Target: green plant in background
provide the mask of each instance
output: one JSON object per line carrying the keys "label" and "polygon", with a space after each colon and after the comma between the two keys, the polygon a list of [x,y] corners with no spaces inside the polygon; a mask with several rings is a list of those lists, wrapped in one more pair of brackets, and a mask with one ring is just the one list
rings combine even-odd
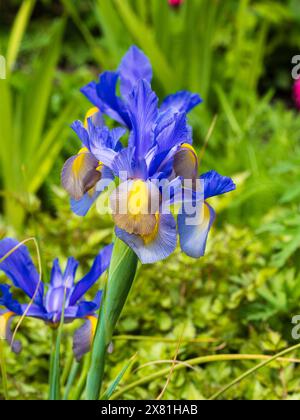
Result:
{"label": "green plant in background", "polygon": [[33,205],[34,195],[47,177],[63,145],[63,140],[66,134],[67,122],[74,111],[74,105],[68,105],[54,121],[48,119],[49,102],[57,65],[61,50],[65,22],[61,20],[52,25],[50,40],[51,44],[30,65],[28,69],[28,74],[18,80],[20,72],[15,70],[19,49],[31,14],[35,4],[35,0],[25,0],[21,6],[14,22],[7,45],[4,47],[4,39],[0,40],[1,52],[7,59],[7,79],[0,81],[0,94],[1,98],[0,109],[1,116],[0,123],[0,137],[1,149],[0,153],[2,189],[2,195],[4,199],[4,213],[6,222],[11,225],[17,230],[21,228],[26,213]]}

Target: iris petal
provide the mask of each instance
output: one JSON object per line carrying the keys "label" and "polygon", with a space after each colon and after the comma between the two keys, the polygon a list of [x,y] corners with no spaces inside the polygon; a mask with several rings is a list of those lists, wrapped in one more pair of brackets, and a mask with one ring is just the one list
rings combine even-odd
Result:
{"label": "iris petal", "polygon": [[130,128],[131,128],[131,124],[130,120],[128,116],[127,110],[125,105],[121,98],[116,95],[116,91],[119,75],[117,72],[107,71],[100,75],[99,83],[96,86],[97,95],[99,96],[101,105],[99,107],[100,110],[116,121]]}
{"label": "iris petal", "polygon": [[65,190],[76,200],[81,199],[85,193],[94,187],[101,177],[101,173],[97,169],[99,163],[97,159],[90,153],[86,152],[82,152],[77,155],[73,156],[67,160],[63,168],[61,178],[62,184]]}
{"label": "iris petal", "polygon": [[113,245],[111,244],[102,249],[98,255],[95,259],[92,267],[89,273],[86,274],[75,286],[71,295],[70,300],[70,305],[74,305],[93,285],[99,278],[109,266],[112,252]]}
{"label": "iris petal", "polygon": [[184,143],[190,142],[190,131],[187,124],[186,114],[182,112],[176,112],[172,109],[160,115],[155,127],[154,132],[155,136],[155,140],[159,147],[159,151],[162,152],[166,150],[169,150],[175,146]]}
{"label": "iris petal", "polygon": [[145,80],[139,80],[134,90],[129,96],[127,103],[128,110],[132,126],[132,131],[129,140],[129,147],[135,147],[135,154],[137,160],[144,158],[146,154],[153,144],[154,139],[153,132],[153,126],[156,120],[158,113],[158,99],[156,95],[152,90],[150,84]]}
{"label": "iris petal", "polygon": [[[13,239],[7,238],[0,241],[0,259],[6,255],[16,247],[19,246],[8,256],[0,264],[0,268],[12,281],[15,286],[21,289],[31,298],[34,296],[39,282],[39,275],[32,261],[26,246],[18,244],[20,243]],[[35,300],[37,302],[42,302],[44,290],[41,282]]]}
{"label": "iris petal", "polygon": [[0,340],[6,340],[11,347],[12,351],[17,354],[21,353],[22,348],[21,343],[20,341],[12,340],[13,338],[13,334],[11,330],[11,325],[15,314],[12,312],[7,312],[1,315],[0,316]]}
{"label": "iris petal", "polygon": [[160,112],[162,112],[172,107],[180,112],[184,112],[187,113],[193,109],[196,106],[202,102],[202,100],[198,94],[194,94],[190,92],[186,91],[180,91],[178,92],[170,95],[165,98],[160,108]]}
{"label": "iris petal", "polygon": [[200,179],[204,181],[204,189],[205,199],[211,197],[229,192],[236,189],[236,186],[230,177],[223,176],[219,174],[216,171],[212,170],[200,176]]}
{"label": "iris petal", "polygon": [[131,92],[137,83],[139,79],[146,79],[150,84],[152,77],[152,69],[151,64],[149,60],[145,54],[136,46],[131,46],[123,58],[119,67],[120,81],[120,88],[122,96],[126,96],[131,93]]}
{"label": "iris petal", "polygon": [[173,165],[174,171],[176,175],[181,177],[186,180],[195,180],[198,174],[198,158],[196,152],[192,146],[188,144],[183,144],[177,152],[174,157],[174,161]]}
{"label": "iris petal", "polygon": [[92,346],[93,340],[95,334],[97,322],[97,318],[94,316],[89,316],[83,325],[79,329],[75,331],[74,335],[73,344],[73,349],[74,355],[77,361],[80,361],[83,356],[90,351]]}
{"label": "iris petal", "polygon": [[128,233],[120,228],[116,227],[116,235],[130,247],[133,249],[143,264],[153,263],[166,258],[175,250],[177,241],[176,224],[173,216],[170,214],[168,215],[160,215],[159,219],[159,223],[156,236],[154,237],[152,241],[145,243],[144,239],[140,236]]}
{"label": "iris petal", "polygon": [[189,257],[198,258],[204,255],[205,251],[208,234],[211,227],[215,218],[215,213],[213,209],[206,203],[201,202],[199,205],[202,209],[197,216],[198,220],[192,224],[189,220],[192,216],[185,213],[183,208],[182,214],[178,214],[178,228],[180,239],[180,243],[182,251],[186,253]]}

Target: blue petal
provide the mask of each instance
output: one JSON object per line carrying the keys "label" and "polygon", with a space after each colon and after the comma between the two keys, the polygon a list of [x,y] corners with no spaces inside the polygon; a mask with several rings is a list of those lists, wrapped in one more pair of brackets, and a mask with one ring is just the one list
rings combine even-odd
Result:
{"label": "blue petal", "polygon": [[130,94],[137,83],[141,79],[145,79],[150,83],[152,79],[152,69],[151,64],[149,60],[145,54],[138,48],[135,46],[131,46],[128,51],[123,58],[119,67],[120,81],[120,88],[122,96],[126,96]]}
{"label": "blue petal", "polygon": [[164,100],[160,108],[160,112],[166,111],[166,110],[170,108],[174,108],[180,112],[184,112],[187,113],[191,110],[196,106],[202,102],[202,100],[198,94],[194,94],[190,92],[186,91],[180,91],[176,93],[168,96],[164,99]]}
{"label": "blue petal", "polygon": [[116,226],[116,235],[130,247],[131,247],[143,264],[153,263],[166,258],[175,250],[177,242],[176,223],[172,214],[160,215],[159,227],[157,235],[153,241],[147,244],[144,243],[143,239],[139,236],[134,234],[130,234]]}
{"label": "blue petal", "polygon": [[95,126],[89,118],[88,122],[89,144],[88,148],[91,152],[100,162],[109,167],[112,161],[116,155],[116,151],[120,150],[122,149],[122,145],[119,140],[126,132],[125,128],[118,128],[111,130],[104,126],[100,127]]}
{"label": "blue petal", "polygon": [[13,341],[13,334],[11,330],[11,324],[13,320],[13,314],[9,313],[3,313],[1,314],[0,315],[0,340],[5,339],[11,347],[12,351],[18,355],[21,351],[22,347],[20,341]]}
{"label": "blue petal", "polygon": [[75,331],[74,335],[73,344],[73,351],[75,357],[78,363],[84,355],[90,351],[92,346],[97,319],[96,317],[89,317],[81,327]]}
{"label": "blue petal", "polygon": [[129,140],[129,147],[135,147],[135,155],[137,160],[144,158],[146,154],[153,144],[154,138],[153,133],[153,129],[158,113],[157,104],[158,106],[158,99],[156,95],[152,90],[150,84],[144,80],[140,80],[133,92],[129,95],[128,102],[128,110],[132,125],[132,131]]}
{"label": "blue petal", "polygon": [[94,314],[99,308],[95,302],[89,301],[84,301],[77,304],[77,309],[76,318],[83,318],[90,315]]}
{"label": "blue petal", "polygon": [[22,310],[22,314],[26,314],[26,316],[40,319],[45,321],[49,321],[51,318],[49,314],[47,312],[44,307],[40,306],[41,305],[31,304],[30,306],[27,304],[22,304],[21,306]]}
{"label": "blue petal", "polygon": [[129,178],[135,178],[144,179],[144,180],[148,178],[148,172],[146,163],[144,159],[136,159],[135,154],[135,147],[129,147],[121,150],[116,156],[111,166],[112,170],[116,176],[122,180],[126,180]]}
{"label": "blue petal", "polygon": [[204,180],[204,195],[205,199],[211,197],[229,192],[236,189],[236,186],[230,177],[223,176],[219,174],[216,171],[212,170],[200,176],[200,179]]}
{"label": "blue petal", "polygon": [[18,301],[13,299],[12,294],[10,291],[10,286],[6,285],[0,285],[0,306],[4,306],[5,307],[10,311],[19,315],[23,314],[21,306]]}
{"label": "blue petal", "polygon": [[178,214],[178,228],[180,239],[180,243],[182,251],[186,253],[189,257],[198,258],[204,255],[205,251],[208,234],[211,227],[215,218],[215,212],[207,203],[199,202],[200,207],[204,206],[202,213],[200,210],[199,221],[195,224],[190,225],[189,222],[191,215],[187,215],[183,209],[182,214]]}
{"label": "blue petal", "polygon": [[58,287],[62,285],[62,280],[63,276],[59,262],[60,261],[56,258],[53,262],[50,279],[51,286],[56,287]]}
{"label": "blue petal", "polygon": [[102,102],[97,92],[97,85],[95,81],[91,82],[85,86],[80,90],[86,97],[90,102],[98,108],[103,111],[102,106]]}
{"label": "blue petal", "polygon": [[159,147],[160,152],[167,150],[169,150],[175,146],[184,143],[190,143],[190,132],[189,128],[187,124],[186,114],[182,112],[174,112],[170,111],[162,114],[159,118],[156,126],[154,132],[155,136],[155,140]]}
{"label": "blue petal", "polygon": [[69,290],[64,287],[65,286],[61,286],[59,287],[50,287],[48,291],[47,292],[45,300],[45,306],[48,313],[53,315],[59,315],[55,318],[55,322],[58,322],[59,318],[60,313],[61,314],[63,308],[64,302],[66,307],[67,305],[67,301]]}
{"label": "blue petal", "polygon": [[70,305],[72,306],[90,289],[103,273],[109,266],[113,247],[112,243],[101,250],[96,258],[90,271],[83,279],[76,284],[71,295],[70,300]]}
{"label": "blue petal", "polygon": [[64,287],[68,288],[72,288],[74,283],[74,278],[75,280],[76,273],[79,263],[72,257],[68,258],[68,259],[65,271],[63,275],[62,283],[61,283]]}
{"label": "blue petal", "polygon": [[70,200],[72,212],[73,211],[76,215],[81,216],[85,216],[88,212],[90,208],[99,196],[101,192],[96,192],[91,196],[90,197],[89,193],[84,194],[84,196],[79,200],[72,199]]}
{"label": "blue petal", "polygon": [[90,147],[89,134],[85,127],[84,126],[81,121],[77,120],[70,126],[77,135],[85,147],[87,147],[90,151]]}
{"label": "blue petal", "polygon": [[15,286],[21,289],[31,298],[33,297],[37,289],[38,289],[35,299],[36,302],[42,302],[43,298],[44,288],[42,283],[38,286],[39,280],[39,275],[32,261],[28,251],[24,245],[19,246],[19,241],[8,238],[0,241],[0,260],[18,245],[19,247],[10,254],[5,260],[0,263],[0,268],[11,280]]}
{"label": "blue petal", "polygon": [[119,123],[123,124],[129,128],[131,128],[131,123],[124,102],[116,94],[116,90],[119,74],[116,72],[107,71],[100,75],[99,83],[97,85],[97,93],[101,101],[99,108],[102,112],[106,114]]}

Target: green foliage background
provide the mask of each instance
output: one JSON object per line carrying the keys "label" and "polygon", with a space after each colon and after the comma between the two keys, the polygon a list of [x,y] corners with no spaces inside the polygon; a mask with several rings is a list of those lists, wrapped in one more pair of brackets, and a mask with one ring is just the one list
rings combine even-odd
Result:
{"label": "green foliage background", "polygon": [[[139,45],[150,56],[154,69],[154,85],[161,98],[168,93],[185,88],[198,92],[206,101],[189,116],[194,129],[194,140],[201,159],[201,172],[212,168],[235,179],[238,186],[237,191],[213,202],[218,214],[217,221],[210,235],[206,256],[199,260],[193,260],[177,252],[167,260],[156,265],[141,267],[116,332],[106,374],[107,385],[116,377],[131,356],[137,355],[118,388],[119,398],[156,399],[166,383],[167,376],[130,388],[125,386],[168,366],[175,355],[180,362],[211,354],[273,354],[296,342],[291,338],[292,317],[300,313],[300,282],[299,265],[300,231],[299,196],[300,157],[299,148],[300,118],[292,100],[291,58],[300,51],[300,7],[297,0],[274,1],[262,0],[186,0],[180,9],[172,10],[166,0],[133,0],[47,1],[16,0],[0,4],[0,54],[12,58],[7,81],[0,80],[0,173],[1,195],[0,236],[14,236],[21,240],[33,235],[39,240],[43,262],[43,278],[47,281],[52,260],[58,256],[63,262],[70,254],[80,260],[83,273],[102,245],[111,241],[113,229],[111,219],[100,216],[94,208],[84,220],[71,214],[67,196],[60,186],[60,171],[65,159],[78,150],[79,143],[68,126],[74,120],[83,117],[89,105],[79,92],[79,87],[98,76],[102,69],[115,69],[120,58],[132,43]],[[49,329],[38,321],[25,320],[18,334],[23,344],[23,352],[18,357],[6,350],[10,399],[43,399],[47,397],[48,365],[51,338]],[[186,367],[174,372],[162,397],[170,399],[206,399],[256,363],[248,360],[218,362]],[[276,362],[233,388],[221,397],[225,399],[300,399],[300,366],[296,363]],[[65,327],[63,341],[63,386],[70,368],[72,333],[78,324]],[[81,396],[84,377],[78,377],[70,398]]]}

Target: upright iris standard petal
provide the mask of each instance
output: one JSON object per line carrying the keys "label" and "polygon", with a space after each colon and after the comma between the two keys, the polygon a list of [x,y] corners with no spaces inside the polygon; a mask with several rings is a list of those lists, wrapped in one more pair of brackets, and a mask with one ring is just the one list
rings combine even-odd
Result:
{"label": "upright iris standard petal", "polygon": [[99,278],[107,269],[109,265],[111,257],[113,245],[111,244],[102,249],[96,258],[90,271],[83,279],[76,284],[71,295],[70,300],[70,305],[74,305],[94,284]]}
{"label": "upright iris standard petal", "polygon": [[185,143],[187,143],[191,141],[190,131],[187,125],[187,120],[185,112],[174,112],[171,108],[171,110],[160,115],[156,123],[154,130],[155,141],[158,145],[160,153],[167,150],[169,151],[175,146]]}
{"label": "upright iris standard petal", "polygon": [[160,215],[155,230],[149,235],[144,237],[126,232],[126,231],[116,227],[116,235],[130,247],[132,248],[139,258],[142,263],[145,264],[153,263],[166,258],[173,253],[176,247],[177,240],[176,223],[173,216],[170,214],[168,215]]}
{"label": "upright iris standard petal", "polygon": [[79,90],[81,91],[82,94],[95,106],[99,109],[103,110],[102,108],[102,104],[103,105],[101,100],[97,93],[97,83],[94,81],[92,81]]}
{"label": "upright iris standard petal", "polygon": [[158,99],[156,95],[152,90],[150,84],[144,80],[140,80],[128,100],[128,110],[132,125],[132,130],[129,142],[129,147],[135,147],[135,155],[137,159],[142,159],[151,147],[153,144],[153,125],[155,122],[158,115],[158,108],[157,110]]}
{"label": "upright iris standard petal", "polygon": [[100,75],[99,82],[96,86],[97,93],[101,101],[101,105],[100,107],[101,111],[109,116],[116,121],[130,128],[130,122],[125,104],[121,98],[117,96],[116,92],[119,76],[118,72],[106,71]]}
{"label": "upright iris standard petal", "polygon": [[230,177],[223,176],[219,174],[216,171],[212,170],[200,176],[200,179],[204,181],[204,195],[205,199],[215,196],[219,195],[235,190],[236,186],[233,181]]}
{"label": "upright iris standard petal", "polygon": [[15,286],[21,289],[31,298],[33,297],[37,290],[35,301],[41,302],[43,294],[43,286],[41,283],[38,287],[39,279],[39,275],[32,261],[28,251],[24,245],[20,245],[18,241],[8,238],[7,238],[0,241],[0,260],[6,255],[9,254],[0,264],[0,268],[11,280]]}
{"label": "upright iris standard petal", "polygon": [[[178,215],[178,228],[180,239],[180,244],[182,251],[186,253],[189,257],[198,258],[204,255],[205,251],[208,234],[211,227],[215,218],[215,213],[213,209],[206,203],[201,202],[199,205],[200,211],[193,215],[187,214],[183,205],[182,213]],[[196,216],[196,220],[194,220]]]}
{"label": "upright iris standard petal", "polygon": [[120,83],[120,90],[123,97],[128,96],[132,91],[136,85],[139,80],[143,79],[151,83],[152,77],[152,69],[151,64],[149,60],[145,54],[136,46],[131,46],[123,58],[119,67]]}
{"label": "upright iris standard petal", "polygon": [[195,107],[202,102],[202,100],[198,94],[194,94],[190,92],[186,91],[180,91],[178,92],[170,95],[166,97],[162,103],[160,108],[160,112],[163,112],[171,108],[173,108],[179,111],[179,112],[183,112],[187,113],[189,112]]}

